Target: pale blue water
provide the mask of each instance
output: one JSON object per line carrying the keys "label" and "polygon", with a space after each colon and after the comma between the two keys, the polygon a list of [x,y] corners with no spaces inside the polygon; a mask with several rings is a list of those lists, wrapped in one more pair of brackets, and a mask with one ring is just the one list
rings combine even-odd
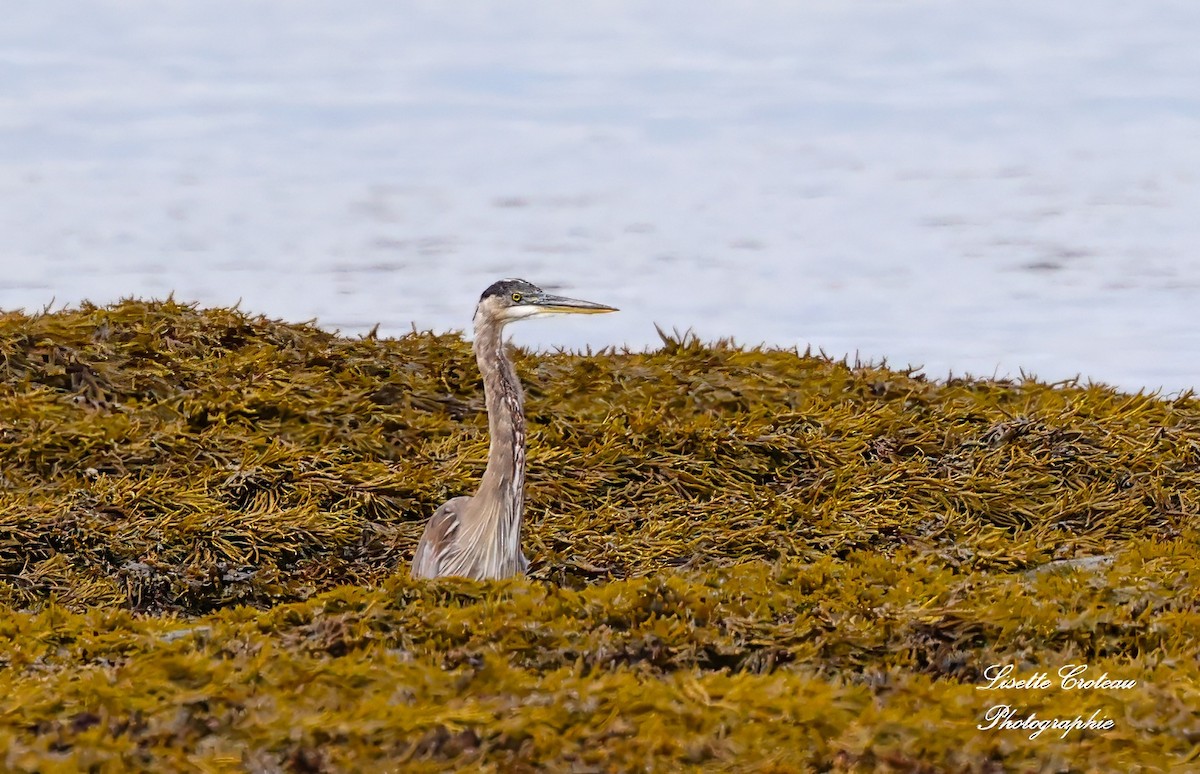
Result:
{"label": "pale blue water", "polygon": [[618,316],[531,322],[513,330],[519,343],[538,347],[657,343],[653,323],[746,342],[796,345],[926,366],[928,374],[1033,372],[1052,380],[1078,374],[1127,387],[1187,388],[1200,381],[1200,335],[1193,321],[1200,285],[1200,5],[1191,2],[1095,3],[983,2],[689,4],[587,0],[555,7],[532,3],[256,2],[157,3],[44,1],[11,7],[0,29],[0,308],[168,294],[353,331],[463,328],[477,294],[495,278],[514,275],[623,308]]}

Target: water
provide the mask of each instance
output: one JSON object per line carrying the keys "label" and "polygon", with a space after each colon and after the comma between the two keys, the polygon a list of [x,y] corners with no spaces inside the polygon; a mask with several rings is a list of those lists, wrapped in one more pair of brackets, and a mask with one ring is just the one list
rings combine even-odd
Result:
{"label": "water", "polygon": [[923,366],[929,375],[1034,373],[1049,380],[1079,375],[1129,388],[1186,389],[1200,382],[1200,335],[1193,321],[1200,285],[1200,5],[1189,2],[1054,4],[1035,2],[778,3],[576,2],[561,7],[509,2],[424,3],[210,0],[202,4],[44,0],[8,8],[0,33],[0,308],[27,308],[169,294],[360,334],[379,322],[382,334],[463,328],[480,291],[495,278],[515,276],[624,309],[619,315],[530,322],[513,330],[527,347],[655,346],[654,324],[752,344],[763,342]]}

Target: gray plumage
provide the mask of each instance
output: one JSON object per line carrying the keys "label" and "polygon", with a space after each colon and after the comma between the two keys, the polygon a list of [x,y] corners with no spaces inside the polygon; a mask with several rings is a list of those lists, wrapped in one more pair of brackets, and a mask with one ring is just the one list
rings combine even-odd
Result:
{"label": "gray plumage", "polygon": [[529,564],[520,547],[520,533],[523,520],[526,438],[522,388],[506,351],[502,333],[507,322],[552,314],[612,312],[617,310],[604,305],[552,295],[521,279],[499,280],[483,292],[474,315],[474,353],[483,378],[490,437],[487,466],[475,495],[452,498],[434,512],[419,542],[413,559],[412,576],[422,578],[457,576],[478,579],[500,579],[524,574]]}

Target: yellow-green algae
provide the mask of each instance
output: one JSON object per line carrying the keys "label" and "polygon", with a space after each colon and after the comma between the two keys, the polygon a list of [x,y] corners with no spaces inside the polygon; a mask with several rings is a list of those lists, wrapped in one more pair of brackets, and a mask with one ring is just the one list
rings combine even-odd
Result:
{"label": "yellow-green algae", "polygon": [[[405,569],[425,518],[446,498],[472,490],[488,448],[481,387],[468,344],[455,335],[349,339],[227,310],[135,302],[0,320],[0,771],[128,771],[647,770],[1126,771],[1200,768],[1200,401],[1128,394],[1097,385],[926,380],[915,374],[781,351],[667,338],[657,353],[517,354],[530,420],[529,510],[525,536],[533,577],[504,583],[413,582]],[[1019,677],[1076,663],[1138,684],[1133,689],[979,691],[989,664],[1013,664]],[[985,709],[1005,702],[1042,717],[1111,717],[1112,730],[1060,732],[978,731]]]}

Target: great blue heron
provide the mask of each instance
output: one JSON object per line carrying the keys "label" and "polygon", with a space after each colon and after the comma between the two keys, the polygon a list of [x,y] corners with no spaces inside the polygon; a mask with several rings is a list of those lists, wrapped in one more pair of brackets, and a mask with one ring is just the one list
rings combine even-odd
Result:
{"label": "great blue heron", "polygon": [[484,291],[474,313],[474,352],[482,375],[490,434],[487,465],[476,495],[455,497],[437,509],[426,526],[413,558],[412,575],[418,578],[457,576],[479,579],[500,579],[524,574],[529,564],[519,546],[524,504],[526,426],[522,405],[522,390],[513,365],[506,353],[502,333],[507,322],[554,314],[614,312],[615,307],[553,295],[522,279],[509,279],[496,282]]}

